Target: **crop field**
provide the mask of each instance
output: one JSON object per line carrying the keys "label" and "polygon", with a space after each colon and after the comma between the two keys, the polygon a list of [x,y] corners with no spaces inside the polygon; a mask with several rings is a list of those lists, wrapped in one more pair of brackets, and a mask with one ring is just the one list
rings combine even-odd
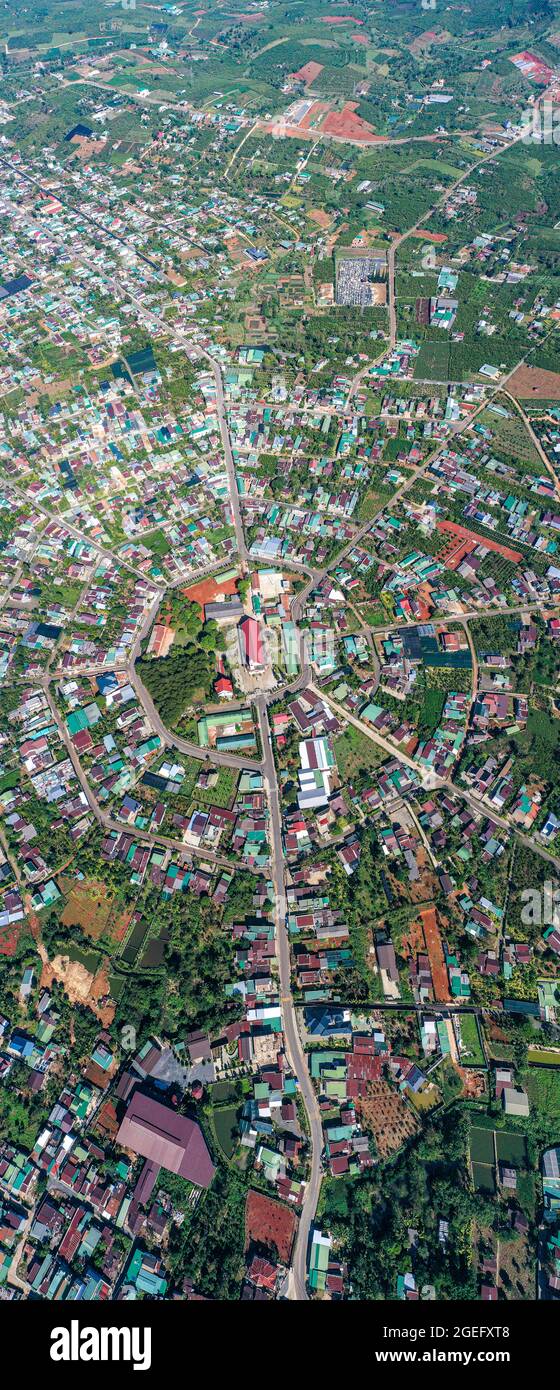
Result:
{"label": "crop field", "polygon": [[[4,0],[1,19],[0,530],[0,1281],[35,1299],[87,1296],[209,1303],[249,1301],[486,1302],[557,1300],[559,1214],[546,1150],[560,1146],[560,951],[553,908],[560,895],[560,179],[547,116],[560,101],[560,0],[147,0]],[[142,1168],[146,1125],[163,1160],[160,1177]],[[70,1190],[84,1198],[84,1219],[68,1233]],[[112,1237],[104,1239],[90,1187],[102,1195]],[[139,1085],[149,1108],[134,1119]]]}
{"label": "crop field", "polygon": [[495,1134],[498,1161],[511,1165],[515,1167],[520,1166],[525,1167],[527,1163],[527,1149],[525,1135],[515,1132],[497,1130]]}
{"label": "crop field", "polygon": [[472,1163],[472,1174],[473,1184],[476,1190],[482,1192],[492,1195],[496,1192],[496,1182],[494,1169],[490,1164]]}
{"label": "crop field", "polygon": [[98,941],[103,937],[109,946],[119,947],[125,939],[130,925],[131,909],[124,907],[120,899],[112,895],[105,884],[95,879],[71,880],[61,879],[61,888],[66,897],[65,905],[61,917],[62,924],[69,927],[76,926],[94,941]]}
{"label": "crop field", "polygon": [[422,344],[416,360],[414,375],[416,379],[447,382],[449,374],[449,357],[450,349],[448,341],[438,342],[429,341]]}
{"label": "crop field", "polygon": [[493,1131],[491,1130],[478,1128],[473,1125],[470,1138],[470,1146],[471,1162],[474,1164],[493,1165],[494,1161],[494,1152]]}
{"label": "crop field", "polygon": [[17,948],[19,939],[25,927],[25,923],[16,923],[0,928],[0,956],[11,957],[15,955]]}
{"label": "crop field", "polygon": [[491,430],[496,443],[504,452],[517,460],[530,463],[534,467],[541,467],[541,462],[537,451],[527,432],[524,422],[518,415],[513,413],[513,406],[508,402],[507,408],[509,413],[507,418],[498,414],[490,408],[481,414],[480,420],[483,425]]}
{"label": "crop field", "polygon": [[418,1128],[418,1121],[399,1092],[392,1089],[385,1080],[371,1082],[368,1088],[368,1095],[366,1099],[360,1099],[357,1103],[363,1125],[372,1132],[381,1158],[385,1158],[400,1148],[404,1142],[415,1134]]}

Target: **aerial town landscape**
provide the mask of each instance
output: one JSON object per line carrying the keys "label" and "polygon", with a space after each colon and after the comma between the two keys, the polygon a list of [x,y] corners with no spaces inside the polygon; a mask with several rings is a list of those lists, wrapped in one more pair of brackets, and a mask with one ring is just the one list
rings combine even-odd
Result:
{"label": "aerial town landscape", "polygon": [[0,1302],[555,1302],[560,1292],[560,0],[0,0]]}

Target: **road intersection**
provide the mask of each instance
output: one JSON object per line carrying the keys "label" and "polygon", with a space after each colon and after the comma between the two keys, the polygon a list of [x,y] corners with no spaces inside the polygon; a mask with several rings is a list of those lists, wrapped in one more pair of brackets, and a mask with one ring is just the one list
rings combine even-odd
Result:
{"label": "road intersection", "polygon": [[[274,897],[275,938],[285,1043],[288,1059],[295,1075],[307,1119],[310,1171],[300,1212],[290,1280],[290,1298],[307,1300],[306,1275],[309,1237],[316,1214],[322,1178],[322,1128],[318,1102],[309,1071],[292,989],[290,943],[287,925],[287,868],[283,839],[280,789],[272,742],[268,708],[272,700],[307,686],[314,690],[313,675],[306,656],[304,632],[300,628],[308,597],[331,570],[370,532],[376,515],[369,517],[328,566],[311,571],[290,560],[281,562],[305,575],[307,581],[292,600],[292,612],[300,653],[300,673],[292,682],[254,696],[262,756],[253,760],[212,749],[205,750],[169,730],[164,724],[138,673],[136,661],[156,616],[164,591],[158,589],[145,611],[124,669],[150,722],[165,747],[174,747],[191,757],[236,769],[253,767],[261,769],[268,806],[271,874]],[[182,339],[178,345],[187,351],[192,360],[206,365],[214,384],[213,395],[226,471],[230,509],[240,570],[246,576],[251,562],[247,546],[220,361],[198,342]],[[450,779],[442,780],[423,773],[412,758],[331,699],[333,709],[381,747],[390,756],[412,767],[427,789],[447,788],[478,812],[486,812],[501,826],[511,832],[510,823]],[[75,751],[50,689],[57,676],[56,669],[40,678],[49,706],[90,808],[98,822],[107,830],[122,831],[122,825],[100,806]],[[508,384],[510,372],[468,419],[456,422],[434,453],[409,473],[389,502],[396,503],[424,473],[437,454],[466,429],[494,395]],[[388,257],[390,349],[395,346],[397,334],[395,280],[395,256],[399,245],[418,228],[412,228],[391,245]],[[158,264],[131,245],[127,237],[110,230],[80,206],[80,215],[100,233],[124,244],[159,281],[162,276]],[[132,301],[146,326],[169,335],[169,323],[119,282],[114,288]],[[350,387],[346,407],[350,412],[355,391],[376,365],[369,363],[357,373]],[[560,861],[516,829],[518,841],[528,844],[560,870]],[[185,851],[184,844],[142,831],[142,839]],[[477,612],[459,615],[473,654],[473,670],[476,677],[476,657],[468,624]],[[231,867],[227,857],[192,849],[210,863]],[[47,191],[42,183],[19,166],[15,172],[23,180]],[[77,210],[72,200],[57,192],[60,202],[73,212]],[[83,539],[77,528],[61,517],[61,525]],[[394,630],[402,624],[388,623],[377,635]],[[531,604],[519,609],[495,609],[499,613],[531,610]],[[455,188],[478,166],[474,165],[456,181]],[[0,157],[0,164],[14,171],[10,160]],[[119,558],[119,562],[138,575],[136,569]],[[551,471],[543,452],[535,439],[541,457]],[[115,558],[96,543],[96,550]]]}

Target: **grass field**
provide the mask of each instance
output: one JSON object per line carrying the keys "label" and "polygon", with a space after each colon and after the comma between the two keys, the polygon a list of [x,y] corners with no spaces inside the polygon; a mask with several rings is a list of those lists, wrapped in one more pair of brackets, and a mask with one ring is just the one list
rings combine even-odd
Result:
{"label": "grass field", "polygon": [[343,1219],[348,1215],[352,1181],[344,1177],[334,1179],[327,1176],[322,1185],[320,1201],[320,1213],[328,1225],[329,1217],[338,1220]]}
{"label": "grass field", "polygon": [[469,1014],[465,1014],[460,1017],[461,1036],[466,1050],[461,1056],[461,1061],[465,1064],[473,1066],[484,1066],[485,1062],[479,1036],[476,1016]]}
{"label": "grass field", "polygon": [[474,1164],[492,1165],[494,1161],[493,1131],[472,1126],[470,1140],[470,1148],[471,1162]]}
{"label": "grass field", "polygon": [[193,805],[204,807],[211,805],[228,808],[232,805],[237,785],[238,777],[236,770],[225,767],[218,768],[218,776],[214,784],[208,787],[200,787],[196,786],[201,770],[201,765],[197,760],[185,758],[181,763],[185,771],[185,776],[182,781],[179,795],[181,802],[188,805],[191,810]]}
{"label": "grass field", "polygon": [[473,1183],[476,1190],[485,1192],[489,1194],[494,1194],[496,1190],[496,1182],[494,1169],[490,1164],[473,1163],[472,1167]]}
{"label": "grass field", "polygon": [[550,1142],[557,1142],[560,1125],[560,1071],[554,1067],[550,1069],[534,1069],[530,1071],[527,1083],[527,1090],[531,1104],[535,1106],[546,1121],[549,1128],[551,1137]]}
{"label": "grass field", "polygon": [[353,726],[349,726],[335,741],[334,748],[337,764],[343,780],[351,779],[362,769],[376,769],[386,758],[386,753]]}
{"label": "grass field", "polygon": [[525,1135],[516,1132],[506,1131],[496,1131],[496,1147],[498,1160],[516,1167],[520,1166],[525,1167],[527,1162],[527,1151]]}
{"label": "grass field", "polygon": [[237,1097],[236,1087],[228,1081],[221,1081],[216,1083],[211,1089],[211,1094],[213,1105],[220,1105],[235,1101]]}
{"label": "grass field", "polygon": [[539,1063],[551,1067],[560,1067],[560,1052],[551,1051],[545,1049],[529,1048],[528,1053],[528,1059],[529,1063]]}
{"label": "grass field", "polygon": [[218,1109],[213,1111],[213,1121],[217,1139],[227,1159],[232,1158],[238,1143],[237,1130],[239,1108],[236,1104]]}

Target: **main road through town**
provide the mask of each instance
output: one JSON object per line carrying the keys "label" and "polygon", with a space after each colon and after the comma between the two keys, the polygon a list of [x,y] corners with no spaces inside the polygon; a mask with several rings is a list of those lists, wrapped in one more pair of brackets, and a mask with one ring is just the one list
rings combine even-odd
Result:
{"label": "main road through town", "polygon": [[299,1033],[291,986],[290,944],[288,934],[281,810],[278,783],[271,738],[266,701],[261,694],[255,701],[257,710],[263,758],[262,766],[269,809],[272,884],[274,889],[276,950],[279,972],[285,1042],[289,1062],[297,1078],[308,1121],[311,1147],[310,1160],[311,1167],[301,1210],[292,1265],[290,1291],[293,1298],[302,1300],[307,1298],[306,1271],[309,1236],[318,1201],[321,1181],[322,1128],[318,1103],[308,1069],[305,1053]]}
{"label": "main road through town", "polygon": [[[301,1209],[289,1286],[290,1297],[307,1300],[306,1271],[310,1229],[316,1213],[321,1183],[322,1129],[319,1110],[299,1031],[292,992],[289,937],[287,926],[285,869],[279,789],[271,738],[266,695],[261,693],[255,697],[262,750],[262,769],[269,811],[271,867],[275,904],[275,936],[286,1048],[306,1112],[310,1144],[310,1172]],[[242,573],[247,573],[249,563],[220,363],[199,343],[191,341],[192,356],[205,359],[214,380],[216,409],[227,475],[229,499]],[[88,210],[86,201],[80,205],[80,215],[104,236],[127,246],[160,281],[161,271],[156,261],[132,245],[126,233],[109,228]],[[397,337],[395,254],[402,242],[415,233],[421,224],[417,223],[392,243],[388,256],[390,347],[394,347]],[[137,691],[161,737],[169,741],[169,734],[161,727],[152,701],[136,674],[135,663],[142,639],[153,614],[150,610],[132,653],[128,669]],[[169,328],[162,315],[138,299],[132,291],[119,284],[118,289],[136,305],[140,318],[147,326],[168,332]],[[311,574],[293,604],[292,615],[296,624],[301,616],[308,593],[327,574],[328,566]],[[20,167],[15,170],[11,161],[0,154],[0,166],[7,167],[28,183],[44,187],[39,179]],[[441,202],[478,167],[495,157],[493,151],[461,174],[442,197]],[[392,503],[409,489],[426,468],[425,460],[406,480],[393,496]],[[338,562],[370,529],[374,518],[370,518],[336,558]],[[355,376],[350,390],[347,408],[361,379],[371,367],[370,363]],[[76,211],[75,202],[58,189],[57,198],[71,213]],[[302,646],[301,680],[304,684],[310,676]],[[452,426],[451,434],[460,433],[466,426],[461,419]],[[223,754],[220,761],[237,766],[237,758]],[[466,802],[472,802],[469,793],[455,788]],[[502,389],[507,386],[511,372],[499,383]],[[472,652],[474,650],[466,621],[464,625]],[[545,90],[536,101],[539,106],[548,95]],[[403,760],[402,750],[387,749]],[[83,784],[83,785],[91,805],[92,791]],[[553,473],[536,440],[543,461]],[[74,762],[74,749],[70,744],[67,749]],[[521,131],[509,144],[524,138]],[[208,751],[212,760],[218,761],[215,751]],[[188,747],[188,751],[200,755],[201,750]],[[478,414],[484,407],[484,401],[473,414]]]}
{"label": "main road through town", "polygon": [[[265,693],[255,697],[262,748],[261,766],[269,809],[271,870],[275,902],[275,936],[285,1041],[288,1059],[296,1077],[306,1114],[310,1153],[310,1171],[303,1198],[289,1280],[289,1297],[299,1300],[307,1300],[306,1271],[310,1231],[316,1212],[321,1183],[322,1130],[319,1109],[298,1027],[292,992],[289,936],[287,926],[284,857],[279,791]],[[215,383],[215,403],[227,475],[229,499],[240,565],[245,575],[249,562],[228,419],[221,366],[205,348],[193,341],[190,345],[193,356],[206,361]],[[160,595],[156,594],[135,641],[127,666],[128,674],[156,730],[165,743],[170,743],[168,732],[163,726],[147,690],[142,684],[136,670],[136,657],[159,604]],[[126,235],[113,233],[81,204],[79,213],[103,235],[125,243],[159,279],[159,268],[154,260],[131,245]],[[169,326],[158,312],[142,303],[130,289],[115,283],[114,288],[131,300],[148,328],[168,331]],[[90,804],[108,828],[114,828],[95,802],[72,745],[68,740],[68,751]],[[217,755],[213,749],[204,755],[229,766],[238,766],[242,760],[230,754]],[[43,188],[42,182],[19,166],[14,172],[26,182]],[[201,750],[175,737],[171,742],[200,757]],[[57,196],[60,202],[72,212],[76,211],[74,203],[59,189]],[[62,734],[66,734],[53,702],[51,707]],[[10,161],[0,155],[0,166],[13,168]],[[44,681],[45,691],[49,699],[48,681]],[[304,666],[301,677],[306,678],[308,673]]]}
{"label": "main road through town", "polygon": [[[261,764],[269,812],[271,867],[274,896],[275,936],[285,1041],[288,1059],[296,1077],[307,1117],[310,1147],[310,1174],[306,1185],[298,1226],[289,1285],[291,1298],[307,1300],[306,1272],[309,1238],[317,1207],[321,1183],[322,1128],[318,1103],[311,1079],[298,1027],[292,992],[290,950],[287,922],[285,877],[280,798],[265,694],[260,694],[255,697],[261,743],[262,759]],[[241,567],[245,573],[249,562],[243,525],[238,487],[225,401],[221,368],[211,356],[205,352],[216,384],[216,406],[227,471],[229,498]]]}

